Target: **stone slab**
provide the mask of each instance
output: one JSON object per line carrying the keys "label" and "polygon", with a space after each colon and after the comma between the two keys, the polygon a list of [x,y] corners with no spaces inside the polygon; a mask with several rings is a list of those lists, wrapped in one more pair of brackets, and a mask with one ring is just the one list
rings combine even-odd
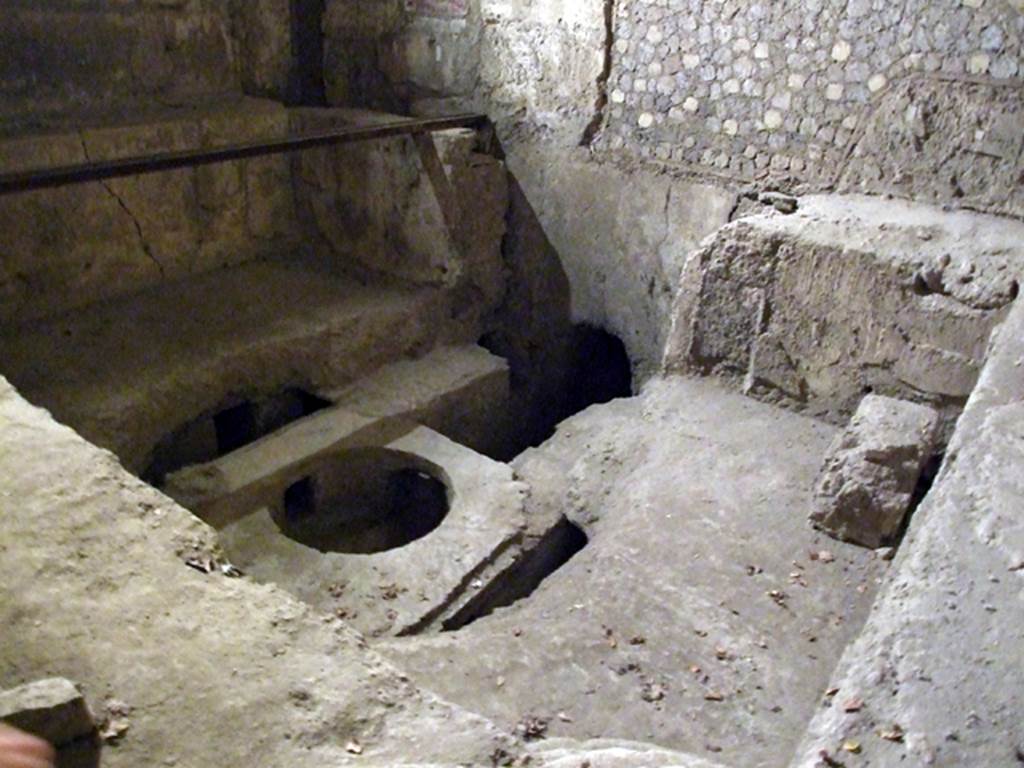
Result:
{"label": "stone slab", "polygon": [[387,417],[400,415],[437,431],[473,449],[489,454],[504,442],[500,427],[509,406],[510,390],[508,362],[476,345],[438,348],[420,358],[401,360],[380,369],[343,388],[322,392],[325,398],[348,410],[368,416]]}
{"label": "stone slab", "polygon": [[664,361],[666,370],[712,372],[745,383],[748,392],[804,407],[840,422],[850,415],[866,391],[935,405],[943,411],[945,435],[977,380],[989,334],[1018,293],[1024,266],[1024,223],[968,212],[949,213],[928,205],[860,196],[819,195],[802,198],[798,210],[790,215],[771,213],[745,217],[719,230],[689,257],[678,286]]}
{"label": "stone slab", "polygon": [[79,739],[94,734],[95,726],[92,716],[82,694],[72,682],[62,678],[50,678],[33,682],[0,693],[0,720],[20,729],[44,739],[57,748]]}
{"label": "stone slab", "polygon": [[900,531],[924,467],[937,451],[939,416],[933,408],[887,397],[869,395],[862,400],[848,426],[829,448],[818,483],[810,519],[819,528],[838,538],[871,547],[892,543]]}
{"label": "stone slab", "polygon": [[118,454],[128,468],[139,473],[148,465],[151,451],[163,437],[202,414],[216,411],[230,397],[269,395],[297,386],[308,390],[338,386],[405,355],[428,349],[441,340],[470,341],[477,329],[444,322],[448,299],[439,292],[382,282],[367,285],[302,263],[252,263],[161,286],[42,322],[7,328],[0,334],[0,353],[4,372],[23,394],[72,426],[91,441]]}
{"label": "stone slab", "polygon": [[512,729],[527,716],[547,719],[547,737],[586,740],[595,736],[649,742],[727,765],[776,767],[788,759],[819,700],[834,664],[867,615],[878,579],[888,565],[868,551],[823,537],[806,524],[806,516],[821,458],[837,431],[827,424],[768,406],[709,382],[677,378],[652,380],[640,396],[589,408],[561,425],[553,439],[514,460],[515,472],[530,486],[526,530],[542,529],[563,513],[584,530],[590,542],[526,598],[453,632],[385,640],[376,647],[409,671],[413,679],[430,680],[449,698]]}
{"label": "stone slab", "polygon": [[420,358],[392,363],[344,388],[321,393],[336,404],[286,426],[257,441],[207,463],[190,466],[171,474],[163,487],[173,497],[212,524],[221,525],[261,507],[278,505],[286,488],[343,448],[383,445],[416,429],[417,425],[436,426],[454,438],[465,437],[478,444],[500,443],[500,433],[490,421],[501,416],[508,406],[508,364],[477,346],[442,347]]}

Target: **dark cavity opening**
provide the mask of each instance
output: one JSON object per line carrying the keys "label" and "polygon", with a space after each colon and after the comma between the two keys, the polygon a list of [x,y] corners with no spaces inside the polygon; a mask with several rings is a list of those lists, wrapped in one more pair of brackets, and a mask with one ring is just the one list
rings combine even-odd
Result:
{"label": "dark cavity opening", "polygon": [[903,520],[899,530],[890,545],[896,548],[900,545],[906,532],[909,528],[910,522],[917,509],[933,486],[941,468],[944,458],[944,454],[937,454],[929,459],[924,466],[913,491],[908,511]]}
{"label": "dark cavity opening", "polygon": [[617,337],[603,329],[583,324],[574,327],[566,395],[564,419],[592,405],[606,403],[614,399],[632,396],[633,378],[631,364],[623,342]]}
{"label": "dark cavity opening", "polygon": [[529,447],[539,445],[551,437],[559,423],[590,406],[633,396],[633,376],[631,363],[624,344],[618,337],[600,328],[585,324],[578,324],[556,344],[557,352],[543,359],[535,357],[537,350],[519,348],[503,331],[484,334],[477,343],[486,350],[509,361],[513,420],[506,428],[507,436],[498,451],[487,451],[488,455],[500,461],[507,461]]}
{"label": "dark cavity opening", "polygon": [[449,489],[441,470],[420,457],[384,448],[360,448],[343,452],[327,463],[315,475],[302,478],[285,490],[280,509],[272,515],[282,533],[295,541],[322,552],[369,554],[402,547],[429,534],[441,524],[449,510]]}
{"label": "dark cavity opening", "polygon": [[217,444],[218,454],[223,455],[229,453],[253,441],[257,432],[257,426],[255,408],[251,402],[245,402],[239,405],[225,409],[215,414],[213,418]]}
{"label": "dark cavity opening", "polygon": [[312,478],[306,477],[288,487],[284,495],[284,509],[285,519],[289,525],[298,523],[312,516],[315,512],[315,490]]}
{"label": "dark cavity opening", "polygon": [[453,616],[442,622],[442,631],[456,631],[500,608],[508,606],[519,600],[529,597],[546,579],[567,563],[588,544],[588,538],[580,527],[563,517],[559,523],[554,527],[531,548],[524,552],[520,559],[490,582]]}
{"label": "dark cavity opening", "polygon": [[154,449],[148,466],[141,477],[151,484],[160,485],[168,474],[189,465],[207,462],[243,447],[299,419],[331,405],[329,401],[298,388],[290,388],[273,396],[253,399],[237,400],[201,415],[178,428],[161,440]]}

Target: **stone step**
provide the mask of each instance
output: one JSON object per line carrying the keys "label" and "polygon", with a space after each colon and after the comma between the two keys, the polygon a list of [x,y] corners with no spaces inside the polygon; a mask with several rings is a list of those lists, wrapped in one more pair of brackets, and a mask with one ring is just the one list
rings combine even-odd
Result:
{"label": "stone step", "polygon": [[393,361],[431,349],[444,338],[460,341],[459,330],[447,325],[447,297],[438,291],[379,281],[369,285],[304,264],[256,262],[162,285],[43,321],[20,325],[0,333],[0,357],[5,375],[30,399],[98,445],[114,451],[130,471],[142,472],[159,442],[183,425],[231,404],[234,400],[274,394],[294,386],[309,391],[334,388]]}

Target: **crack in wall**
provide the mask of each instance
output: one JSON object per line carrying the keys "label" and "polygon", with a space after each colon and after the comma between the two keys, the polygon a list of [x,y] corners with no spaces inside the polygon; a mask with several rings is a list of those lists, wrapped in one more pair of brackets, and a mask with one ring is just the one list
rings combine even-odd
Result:
{"label": "crack in wall", "polygon": [[[153,263],[157,268],[161,276],[165,276],[165,268],[153,252],[144,235],[140,222],[119,194],[104,180],[97,181],[114,200],[131,221],[137,234],[142,251]],[[84,135],[79,133],[80,144],[87,162],[93,162],[87,147]]]}
{"label": "crack in wall", "polygon": [[585,129],[580,142],[580,146],[587,147],[591,145],[604,124],[605,118],[605,112],[608,102],[608,83],[610,79],[613,64],[612,57],[614,41],[614,22],[615,0],[604,0],[604,14],[605,32],[603,52],[604,56],[602,69],[596,81],[598,93],[595,103],[595,113]]}

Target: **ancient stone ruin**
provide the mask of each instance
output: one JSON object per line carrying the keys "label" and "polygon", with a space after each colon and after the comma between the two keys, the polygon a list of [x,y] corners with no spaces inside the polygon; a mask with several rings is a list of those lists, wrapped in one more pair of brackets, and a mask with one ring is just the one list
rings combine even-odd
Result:
{"label": "ancient stone ruin", "polygon": [[[1024,3],[1001,0],[8,0],[0,15],[0,721],[50,742],[60,767],[530,766],[534,768],[770,768],[1024,765],[1024,307],[1017,301],[1024,269]],[[0,768],[13,764],[1,731]]]}

